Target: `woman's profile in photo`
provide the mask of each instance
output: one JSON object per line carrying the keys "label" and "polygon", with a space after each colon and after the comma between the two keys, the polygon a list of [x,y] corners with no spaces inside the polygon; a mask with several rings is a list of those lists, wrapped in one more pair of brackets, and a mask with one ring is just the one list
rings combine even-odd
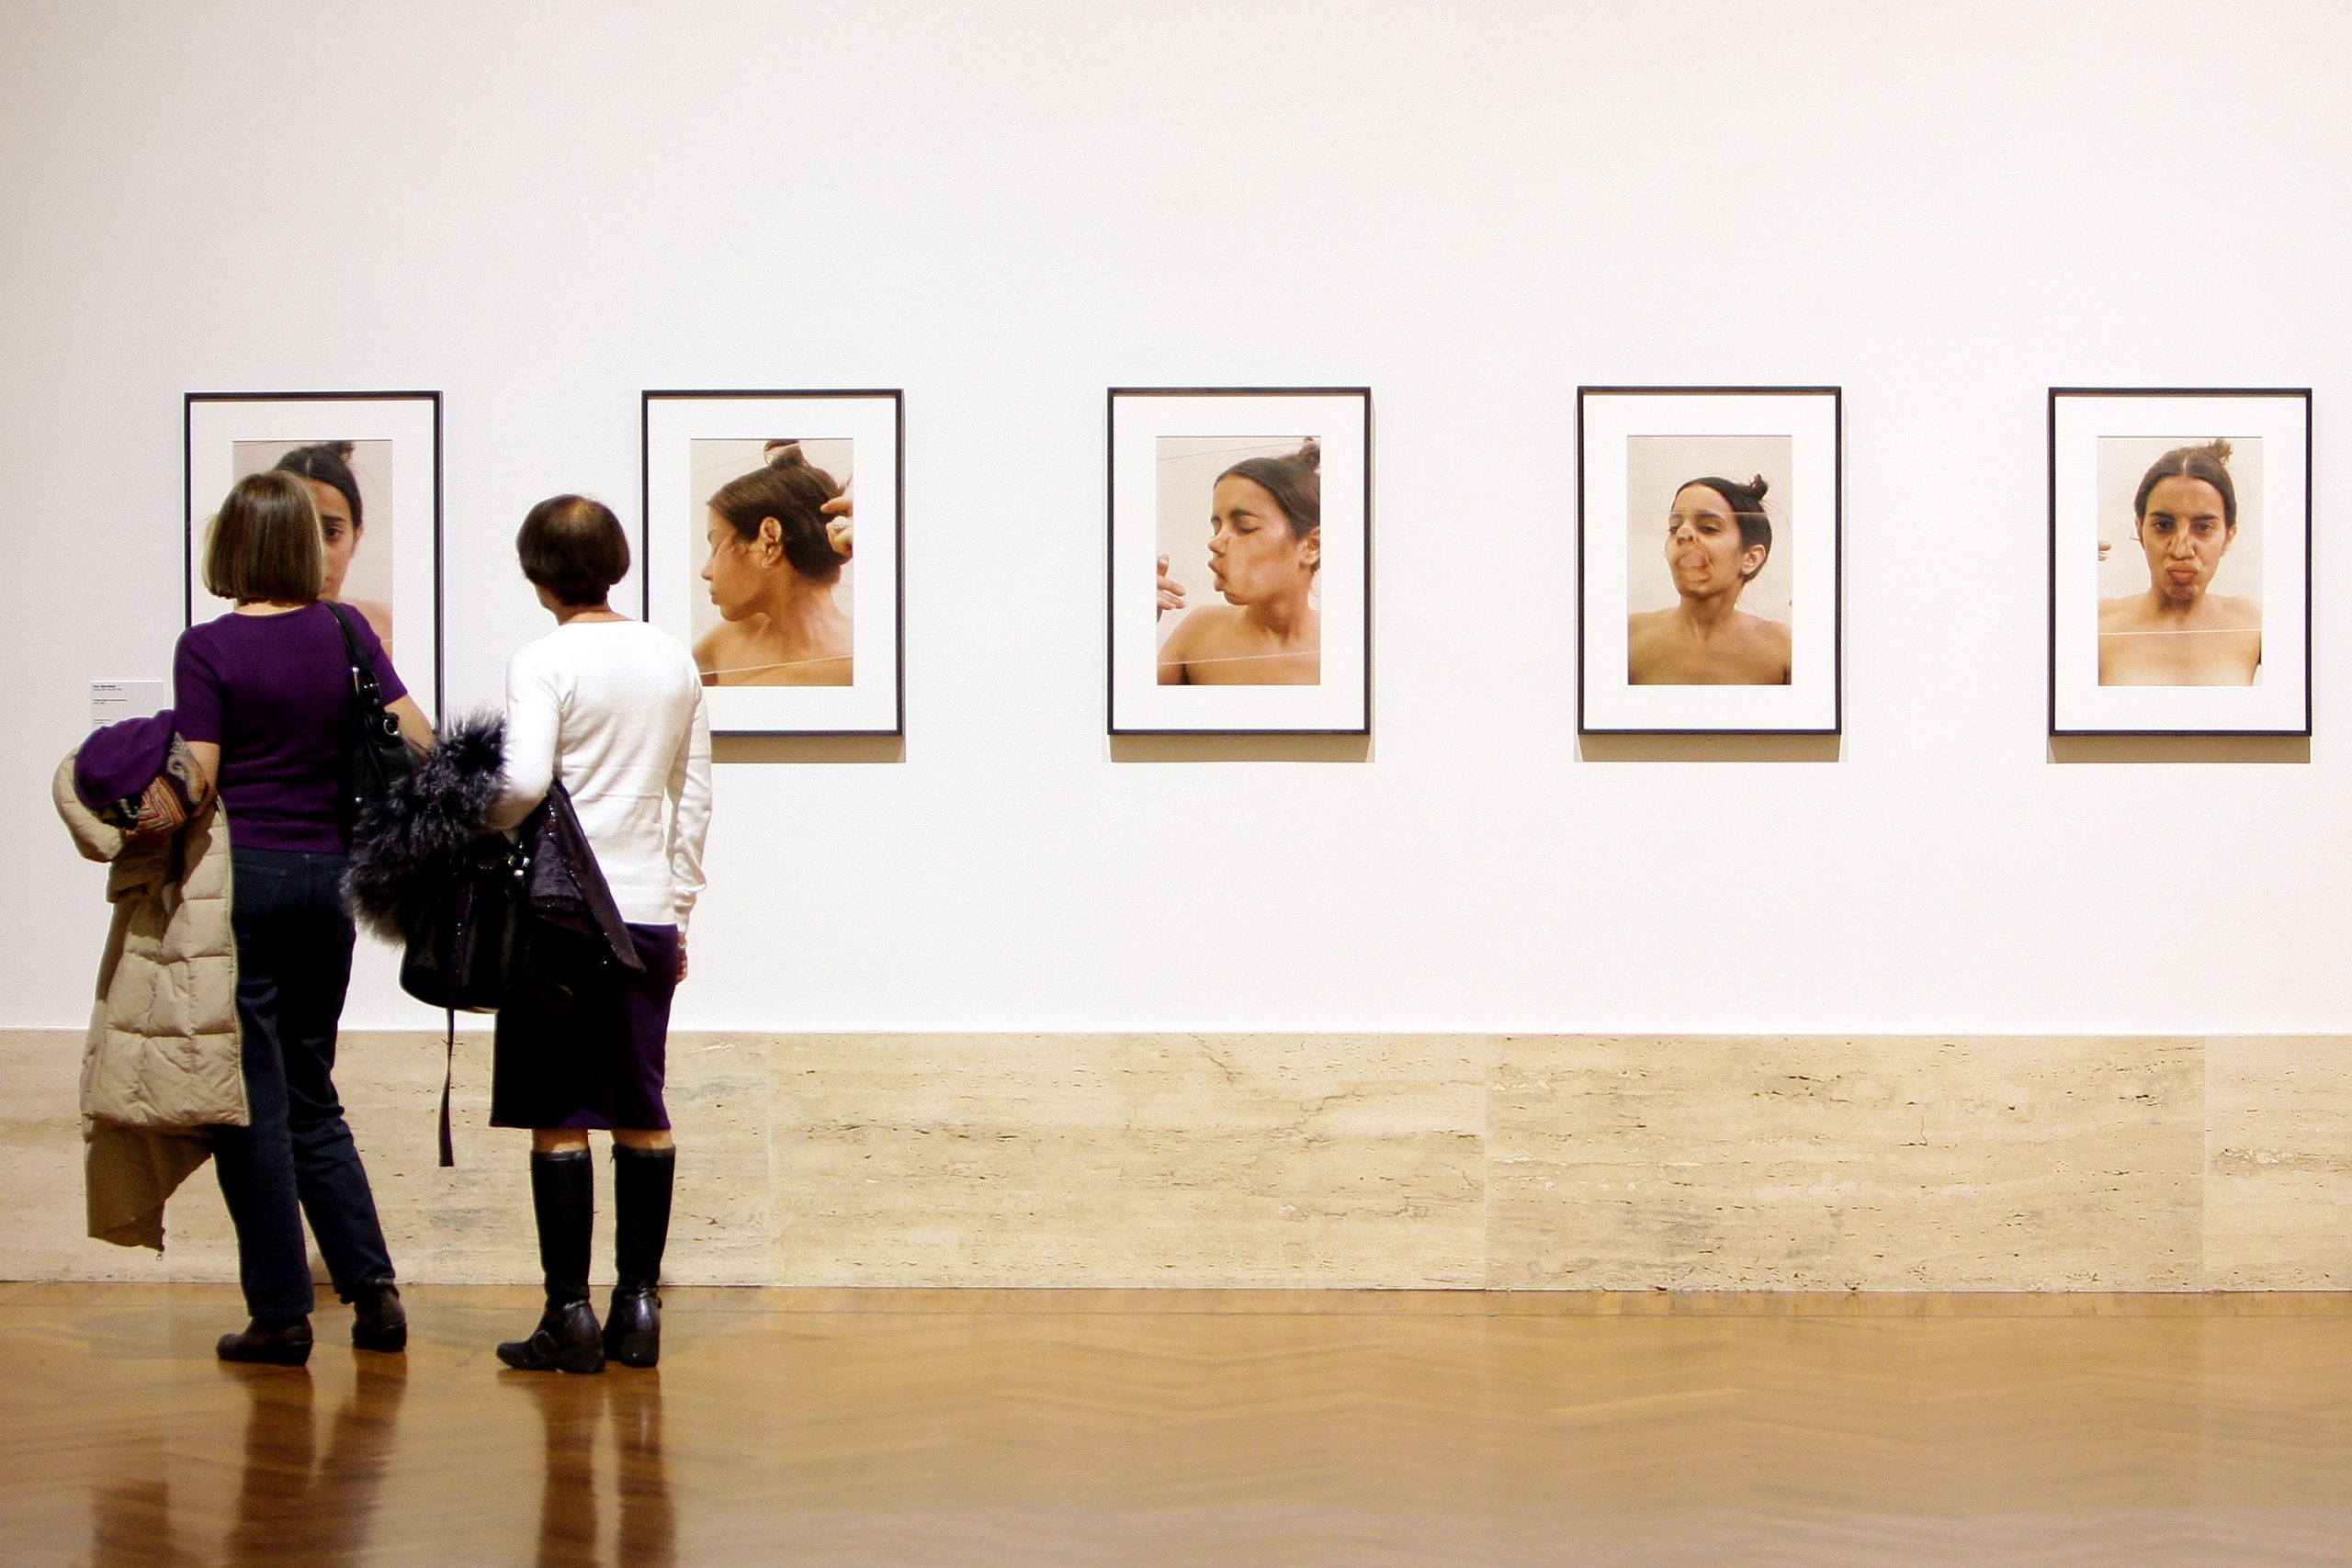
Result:
{"label": "woman's profile in photo", "polygon": [[2261,605],[2256,597],[2211,593],[2211,585],[2238,534],[2238,499],[2230,469],[2231,443],[2220,438],[2202,445],[2170,449],[2145,471],[2134,493],[2132,530],[2145,559],[2149,580],[2145,591],[2100,601],[2098,626],[2098,682],[2102,685],[2252,685],[2262,663]]}
{"label": "woman's profile in photo", "polygon": [[364,538],[365,516],[359,484],[351,466],[356,443],[341,441],[306,445],[288,451],[274,465],[275,470],[293,474],[306,482],[319,513],[324,550],[324,582],[320,597],[326,602],[347,604],[368,622],[390,654],[393,645],[392,607],[380,602],[345,598],[343,590],[354,558]]}
{"label": "woman's profile in photo", "polygon": [[852,620],[840,607],[833,591],[852,553],[851,502],[831,475],[809,463],[797,441],[769,442],[763,467],[720,486],[707,500],[707,558],[700,574],[722,619],[694,649],[695,661],[708,685],[851,685],[854,672]]}
{"label": "woman's profile in photo", "polygon": [[1293,454],[1247,458],[1218,474],[1211,493],[1207,556],[1214,587],[1227,603],[1185,609],[1183,588],[1167,575],[1167,557],[1159,558],[1159,615],[1176,610],[1182,617],[1161,645],[1158,660],[1159,684],[1320,684],[1320,613],[1313,599],[1320,563],[1320,444],[1310,437]]}
{"label": "woman's profile in photo", "polygon": [[1789,684],[1792,677],[1792,627],[1738,608],[1739,598],[1770,557],[1774,538],[1764,502],[1770,484],[1759,473],[1744,484],[1713,475],[1689,479],[1676,490],[1666,522],[1663,554],[1678,597],[1675,606],[1631,615],[1627,625],[1629,684]]}

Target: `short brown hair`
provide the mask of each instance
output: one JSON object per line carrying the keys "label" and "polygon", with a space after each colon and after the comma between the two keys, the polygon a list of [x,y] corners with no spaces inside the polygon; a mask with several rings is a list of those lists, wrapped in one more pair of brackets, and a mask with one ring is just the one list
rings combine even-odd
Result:
{"label": "short brown hair", "polygon": [[249,475],[236,481],[209,525],[202,570],[203,584],[211,594],[241,603],[309,604],[318,598],[323,582],[323,551],[321,525],[314,502],[304,479],[287,472],[270,471]]}
{"label": "short brown hair", "polygon": [[561,604],[571,607],[593,606],[605,601],[612,586],[628,574],[631,551],[618,518],[602,502],[571,493],[544,500],[530,510],[517,534],[516,546],[521,569],[527,581],[545,590]]}

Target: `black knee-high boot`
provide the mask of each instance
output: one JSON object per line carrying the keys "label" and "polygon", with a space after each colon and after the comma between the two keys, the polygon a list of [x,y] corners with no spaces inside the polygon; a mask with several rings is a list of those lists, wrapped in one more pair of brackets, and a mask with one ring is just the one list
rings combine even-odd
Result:
{"label": "black knee-high boot", "polygon": [[547,1301],[543,1318],[528,1340],[501,1343],[496,1353],[506,1365],[521,1370],[596,1372],[603,1369],[605,1355],[600,1327],[588,1298],[587,1281],[594,1213],[593,1162],[587,1149],[531,1155],[531,1183]]}
{"label": "black knee-high boot", "polygon": [[660,1271],[670,1221],[674,1181],[675,1148],[637,1149],[616,1142],[613,1150],[616,1210],[616,1280],[604,1331],[605,1355],[629,1367],[651,1367],[657,1363],[660,1350]]}

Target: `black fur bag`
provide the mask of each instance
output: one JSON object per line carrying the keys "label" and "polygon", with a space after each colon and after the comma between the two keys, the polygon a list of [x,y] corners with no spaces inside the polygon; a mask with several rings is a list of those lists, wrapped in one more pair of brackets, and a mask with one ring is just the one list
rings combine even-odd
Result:
{"label": "black fur bag", "polygon": [[454,875],[484,831],[484,824],[501,792],[503,766],[503,718],[495,713],[452,719],[436,745],[407,776],[394,781],[382,799],[363,814],[352,835],[345,889],[354,917],[379,938],[405,946],[413,923]]}
{"label": "black fur bag", "polygon": [[451,950],[452,917],[464,889],[468,919],[475,921],[514,898],[515,879],[506,863],[517,847],[503,834],[484,833],[483,826],[500,793],[503,769],[503,719],[493,713],[452,720],[437,746],[361,814],[352,836],[344,891],[354,917],[378,936],[403,946],[402,987],[447,1010],[444,1083],[439,1115],[439,1161],[445,1167],[455,1165],[450,1102],[453,1079],[456,1008],[497,1005],[481,992],[495,978],[499,994],[519,959],[520,920],[500,924],[495,940],[482,944],[481,925],[474,925],[471,943],[481,954],[474,965],[474,990],[434,989],[428,995],[411,983],[411,958]]}

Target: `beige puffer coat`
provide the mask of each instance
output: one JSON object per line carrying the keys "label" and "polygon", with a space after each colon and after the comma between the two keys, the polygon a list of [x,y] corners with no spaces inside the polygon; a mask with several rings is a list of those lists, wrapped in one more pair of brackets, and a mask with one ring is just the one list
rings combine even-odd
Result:
{"label": "beige puffer coat", "polygon": [[89,1235],[120,1245],[163,1248],[164,1201],[209,1156],[209,1127],[248,1124],[235,1002],[236,974],[228,824],[214,800],[169,838],[136,842],[82,806],[74,787],[74,756],[68,756],[52,781],[53,799],[82,855],[110,865],[107,894],[114,908],[86,1041],[80,1091]]}

